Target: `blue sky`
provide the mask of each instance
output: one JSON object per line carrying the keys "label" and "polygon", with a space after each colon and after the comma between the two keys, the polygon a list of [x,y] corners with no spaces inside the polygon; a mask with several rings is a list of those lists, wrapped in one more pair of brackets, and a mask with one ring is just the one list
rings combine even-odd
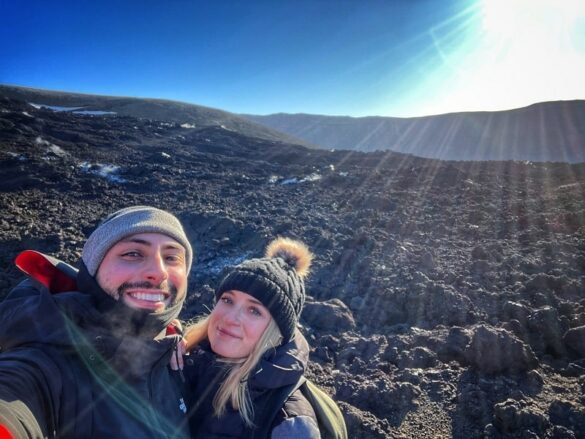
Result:
{"label": "blue sky", "polygon": [[68,1],[0,0],[0,83],[98,94],[166,98],[218,108],[237,113],[267,114],[279,112],[361,116],[372,115],[407,117],[461,111],[509,109],[549,100],[585,98],[585,1],[579,0],[300,0],[228,1],[168,0]]}

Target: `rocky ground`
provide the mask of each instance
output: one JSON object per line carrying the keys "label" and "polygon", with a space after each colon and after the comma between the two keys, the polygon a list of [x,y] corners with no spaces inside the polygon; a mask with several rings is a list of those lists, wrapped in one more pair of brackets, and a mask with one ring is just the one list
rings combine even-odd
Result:
{"label": "rocky ground", "polygon": [[310,375],[339,401],[352,438],[502,438],[585,438],[585,166],[558,163],[482,162],[443,162],[390,153],[329,152],[248,137],[221,127],[194,129],[175,123],[108,115],[97,116],[56,112],[0,97],[0,297],[21,278],[12,261],[22,249],[37,249],[75,263],[85,238],[100,218],[116,209],[136,203],[152,204],[178,213],[197,252],[187,304],[182,316],[186,319],[205,311],[224,267],[261,254],[266,243],[277,234],[305,240],[316,256],[308,287],[309,297],[300,323],[312,346]]}

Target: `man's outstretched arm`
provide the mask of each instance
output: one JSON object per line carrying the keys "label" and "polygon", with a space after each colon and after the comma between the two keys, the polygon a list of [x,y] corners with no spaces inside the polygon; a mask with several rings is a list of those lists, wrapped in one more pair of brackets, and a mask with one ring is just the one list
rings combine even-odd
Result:
{"label": "man's outstretched arm", "polygon": [[39,372],[38,365],[35,361],[29,361],[30,352],[22,348],[17,350],[0,354],[0,425],[7,429],[14,438],[24,438],[39,439],[53,437],[53,431],[50,413],[54,413],[54,407],[50,406],[51,387],[42,373]]}

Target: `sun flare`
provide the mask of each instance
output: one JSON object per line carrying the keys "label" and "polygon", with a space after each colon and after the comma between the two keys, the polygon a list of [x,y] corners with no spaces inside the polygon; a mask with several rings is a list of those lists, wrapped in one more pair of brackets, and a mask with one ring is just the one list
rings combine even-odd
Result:
{"label": "sun flare", "polygon": [[466,110],[500,110],[520,107],[543,101],[581,99],[585,98],[585,83],[582,79],[585,75],[585,2],[576,0],[554,2],[550,0],[483,0],[448,22],[431,30],[435,52],[442,62],[430,69],[420,87],[423,93],[434,95],[437,99],[430,99],[425,113],[432,114]]}

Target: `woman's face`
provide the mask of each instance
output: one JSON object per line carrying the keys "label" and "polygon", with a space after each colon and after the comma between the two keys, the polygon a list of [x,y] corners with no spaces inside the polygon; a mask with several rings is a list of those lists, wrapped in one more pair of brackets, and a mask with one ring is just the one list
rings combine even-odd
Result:
{"label": "woman's face", "polygon": [[269,311],[255,298],[243,292],[236,290],[231,290],[223,293],[211,313],[209,318],[208,337],[212,350],[217,354],[226,358],[243,358],[248,356],[264,332],[272,318]]}

